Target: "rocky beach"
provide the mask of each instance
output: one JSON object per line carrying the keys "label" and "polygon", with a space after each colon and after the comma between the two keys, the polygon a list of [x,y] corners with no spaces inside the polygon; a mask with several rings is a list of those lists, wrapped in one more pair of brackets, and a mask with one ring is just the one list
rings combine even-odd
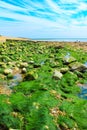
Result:
{"label": "rocky beach", "polygon": [[87,121],[87,62],[87,42],[61,42],[51,41],[53,42],[45,41],[38,41],[26,39],[27,40],[20,39],[16,39],[8,38],[3,40],[1,37],[0,48],[0,115],[1,119],[0,120],[0,129],[3,130],[17,129],[20,130],[34,130],[32,129],[39,130],[86,130],[87,128],[86,119]]}

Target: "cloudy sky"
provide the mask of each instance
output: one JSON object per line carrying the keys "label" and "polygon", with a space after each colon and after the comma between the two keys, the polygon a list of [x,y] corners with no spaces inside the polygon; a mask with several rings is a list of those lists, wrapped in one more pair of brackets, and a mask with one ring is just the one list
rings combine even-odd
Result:
{"label": "cloudy sky", "polygon": [[20,37],[37,38],[87,38],[87,0],[0,0],[0,33],[1,35],[14,36]]}

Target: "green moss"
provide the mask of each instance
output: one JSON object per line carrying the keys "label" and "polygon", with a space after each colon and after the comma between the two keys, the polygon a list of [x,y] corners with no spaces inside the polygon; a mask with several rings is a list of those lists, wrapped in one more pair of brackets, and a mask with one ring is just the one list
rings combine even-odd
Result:
{"label": "green moss", "polygon": [[13,128],[17,129],[15,128],[19,129],[20,127],[21,121],[19,117],[15,117],[11,114],[14,112],[9,101],[8,97],[4,95],[0,95],[0,128],[3,130],[4,127],[6,129]]}

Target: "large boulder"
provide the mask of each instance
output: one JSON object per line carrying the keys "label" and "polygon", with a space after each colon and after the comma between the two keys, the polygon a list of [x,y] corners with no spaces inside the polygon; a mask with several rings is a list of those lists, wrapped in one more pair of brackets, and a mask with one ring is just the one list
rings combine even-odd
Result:
{"label": "large boulder", "polygon": [[87,66],[86,66],[83,64],[79,62],[76,62],[69,64],[69,66],[72,71],[76,70],[81,71],[83,71],[87,69]]}
{"label": "large boulder", "polygon": [[63,60],[64,64],[69,64],[76,61],[76,59],[68,54],[67,55],[63,57]]}

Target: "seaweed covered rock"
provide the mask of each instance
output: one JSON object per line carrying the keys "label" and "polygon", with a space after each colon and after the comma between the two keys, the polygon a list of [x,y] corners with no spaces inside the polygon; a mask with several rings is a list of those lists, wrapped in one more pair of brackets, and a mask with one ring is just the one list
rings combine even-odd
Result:
{"label": "seaweed covered rock", "polygon": [[26,68],[22,68],[22,73],[26,73],[27,71],[27,69]]}
{"label": "seaweed covered rock", "polygon": [[70,67],[72,71],[78,70],[79,71],[83,71],[87,69],[87,66],[86,66],[83,64],[79,62],[75,62],[70,64],[69,63],[69,67]]}
{"label": "seaweed covered rock", "polygon": [[32,71],[31,72],[27,72],[24,77],[24,81],[28,81],[37,79],[38,77],[38,75]]}
{"label": "seaweed covered rock", "polygon": [[60,71],[62,73],[67,73],[65,72],[69,71],[69,67],[63,67],[65,68],[61,68]]}
{"label": "seaweed covered rock", "polygon": [[8,69],[10,68],[4,70],[4,74],[12,74],[12,69]]}
{"label": "seaweed covered rock", "polygon": [[20,67],[23,68],[24,67],[28,67],[28,63],[26,62],[22,62],[21,64],[20,62]]}
{"label": "seaweed covered rock", "polygon": [[53,74],[52,78],[57,80],[62,78],[63,74],[59,71],[55,70],[53,73]]}
{"label": "seaweed covered rock", "polygon": [[0,62],[0,66],[3,66],[5,63],[4,62]]}
{"label": "seaweed covered rock", "polygon": [[63,60],[64,64],[68,64],[76,61],[76,59],[69,54],[65,55],[67,56],[64,56]]}
{"label": "seaweed covered rock", "polygon": [[36,68],[42,67],[41,66],[41,64],[39,63],[34,63],[33,67]]}

